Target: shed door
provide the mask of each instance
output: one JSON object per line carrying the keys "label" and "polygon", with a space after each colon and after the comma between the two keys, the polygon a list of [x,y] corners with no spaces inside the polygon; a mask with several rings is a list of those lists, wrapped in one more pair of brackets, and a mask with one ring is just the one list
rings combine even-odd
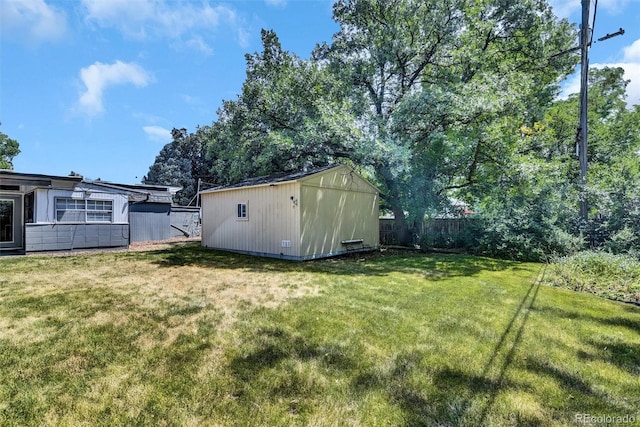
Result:
{"label": "shed door", "polygon": [[4,250],[19,249],[23,248],[23,233],[21,196],[13,195],[0,195],[0,250]]}
{"label": "shed door", "polygon": [[166,240],[170,238],[171,229],[170,220],[171,204],[149,203],[135,203],[130,205],[129,213],[130,231],[130,242],[153,241]]}

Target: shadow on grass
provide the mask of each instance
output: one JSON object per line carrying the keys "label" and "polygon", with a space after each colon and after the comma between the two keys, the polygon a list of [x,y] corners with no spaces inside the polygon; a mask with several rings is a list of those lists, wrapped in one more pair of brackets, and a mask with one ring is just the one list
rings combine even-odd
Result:
{"label": "shadow on grass", "polygon": [[636,333],[640,333],[640,309],[633,306],[625,306],[625,311],[628,311],[632,317],[636,317],[636,319],[625,317],[601,317],[589,315],[581,312],[563,309],[556,306],[535,307],[534,310],[539,312],[544,316],[551,316],[594,323],[597,323],[608,326],[623,327],[627,328]]}
{"label": "shadow on grass", "polygon": [[192,265],[208,268],[240,269],[245,271],[266,272],[311,272],[327,274],[344,275],[360,274],[370,276],[384,276],[394,272],[406,273],[423,275],[427,279],[436,280],[454,277],[466,277],[476,275],[483,271],[520,270],[522,264],[518,262],[460,255],[434,254],[426,254],[396,251],[388,254],[380,252],[365,253],[301,262],[253,256],[204,248],[196,244],[189,244],[168,249],[148,252],[140,257],[147,257],[158,266],[167,268]]}
{"label": "shadow on grass", "polygon": [[588,340],[586,343],[594,347],[601,356],[596,356],[592,354],[582,353],[581,355],[583,360],[595,360],[599,359],[611,364],[615,365],[619,368],[637,377],[640,376],[640,345],[600,340]]}
{"label": "shadow on grass", "polygon": [[[640,346],[638,345],[617,342],[603,339],[597,340],[590,336],[588,339],[582,339],[583,343],[591,347],[597,351],[590,353],[581,352],[580,357],[585,360],[594,360],[599,359],[616,366],[636,376],[640,375]],[[564,318],[581,322],[621,328],[625,328],[636,334],[640,333],[640,310],[630,306],[626,307],[633,318],[616,316],[614,317],[603,317],[595,316],[575,311],[566,310],[558,307],[545,306],[535,308],[535,310],[540,312],[543,316],[547,317],[551,316],[559,318]],[[594,355],[599,353],[601,356]]]}

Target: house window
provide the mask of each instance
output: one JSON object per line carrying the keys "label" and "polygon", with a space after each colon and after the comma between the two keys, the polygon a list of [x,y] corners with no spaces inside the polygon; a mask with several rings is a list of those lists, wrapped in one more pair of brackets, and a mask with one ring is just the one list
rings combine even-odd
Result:
{"label": "house window", "polygon": [[9,243],[13,242],[14,238],[13,230],[14,222],[14,200],[0,200],[0,242],[5,243]]}
{"label": "house window", "polygon": [[24,217],[25,223],[34,223],[34,192],[25,194],[24,199]]}
{"label": "house window", "polygon": [[87,222],[112,222],[112,201],[96,200],[86,200],[86,214]]}
{"label": "house window", "polygon": [[238,203],[237,206],[237,218],[240,219],[248,219],[247,203]]}
{"label": "house window", "polygon": [[112,222],[113,214],[113,202],[102,200],[86,200],[58,198],[55,203],[56,213],[56,221],[69,223],[80,222]]}

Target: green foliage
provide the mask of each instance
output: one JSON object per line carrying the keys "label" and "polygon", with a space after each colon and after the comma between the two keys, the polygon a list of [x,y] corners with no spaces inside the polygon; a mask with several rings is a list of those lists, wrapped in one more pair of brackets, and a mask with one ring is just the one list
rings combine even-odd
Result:
{"label": "green foliage", "polygon": [[[579,223],[577,210],[579,193],[578,171],[579,167],[575,152],[578,106],[577,97],[555,101],[545,112],[541,120],[519,127],[519,135],[512,135],[514,148],[508,158],[511,163],[495,170],[497,181],[486,180],[485,185],[477,185],[467,194],[476,199],[477,207],[487,224],[484,247],[487,252],[502,256],[544,259],[547,255],[571,253],[580,247],[582,236],[587,246],[603,246],[614,252],[635,251],[639,242],[635,237],[640,230],[640,201],[638,197],[640,186],[640,171],[638,160],[640,148],[640,116],[637,109],[629,110],[624,102],[626,83],[622,78],[622,69],[593,70],[590,80],[589,129],[589,167],[587,195],[590,206],[590,221],[584,225]],[[509,127],[498,130],[497,135],[507,136]]]}
{"label": "green foliage", "polygon": [[218,114],[219,118],[212,126],[209,136],[208,157],[212,161],[211,173],[215,182],[221,184],[235,182],[249,177],[301,170],[305,167],[323,166],[339,161],[358,161],[361,136],[351,115],[349,100],[340,95],[345,83],[335,79],[321,64],[302,60],[295,55],[283,50],[275,32],[262,30],[263,52],[246,55],[247,65],[247,78],[243,86],[241,95],[235,101],[225,101]]}
{"label": "green foliage", "polygon": [[197,193],[198,179],[203,179],[207,177],[210,164],[206,158],[206,154],[208,127],[197,128],[196,134],[188,133],[186,129],[172,129],[173,141],[164,146],[149,169],[148,173],[142,181],[147,184],[154,184],[183,187],[174,197],[174,203],[187,206]]}
{"label": "green foliage", "polygon": [[463,1],[442,1],[422,2],[407,0],[390,3],[368,0],[342,0],[334,4],[334,18],[341,26],[341,31],[335,34],[332,44],[319,46],[313,56],[328,62],[330,68],[341,81],[352,82],[348,93],[370,154],[366,162],[374,171],[388,208],[393,211],[400,229],[405,228],[405,238],[409,236],[408,224],[442,209],[451,190],[469,187],[479,182],[495,179],[494,170],[507,164],[512,150],[509,140],[493,131],[508,117],[525,118],[542,107],[552,99],[557,78],[570,70],[574,58],[565,58],[562,62],[550,63],[545,58],[571,43],[573,31],[567,23],[557,21],[545,2]]}
{"label": "green foliage", "polygon": [[636,303],[640,303],[640,262],[638,258],[627,255],[615,255],[611,253],[602,251],[584,251],[571,256],[556,258],[550,265],[546,279],[549,284],[577,291],[592,293],[606,298]]}
{"label": "green foliage", "polygon": [[632,228],[628,226],[625,226],[612,234],[604,246],[607,251],[616,254],[626,253],[640,258],[640,234]]}
{"label": "green foliage", "polygon": [[538,219],[525,216],[511,216],[506,213],[504,215],[487,217],[474,223],[468,233],[470,237],[467,241],[467,250],[472,253],[506,259],[526,261],[546,261],[550,256],[571,254],[580,250],[584,245],[583,239],[572,235],[563,230],[557,226],[542,222]]}
{"label": "green foliage", "polygon": [[19,144],[17,141],[10,138],[4,133],[0,132],[0,169],[13,169],[12,159],[20,153]]}
{"label": "green foliage", "polygon": [[221,186],[254,176],[293,171],[347,161],[375,181],[381,191],[382,207],[394,213],[400,244],[411,244],[419,232],[413,225],[442,213],[452,197],[463,200],[480,214],[487,229],[476,238],[485,253],[520,259],[543,259],[546,255],[570,253],[582,244],[582,235],[591,246],[606,246],[613,251],[631,250],[639,243],[631,237],[640,233],[640,108],[628,109],[625,102],[626,82],[621,68],[593,69],[590,78],[588,177],[587,197],[591,208],[589,225],[578,223],[578,163],[575,152],[578,97],[553,101],[559,90],[557,82],[573,70],[577,56],[548,57],[573,45],[576,31],[566,20],[557,20],[546,1],[454,0],[381,2],[374,0],[340,0],[334,4],[334,18],[341,27],[330,43],[319,44],[308,61],[284,50],[274,32],[262,30],[262,51],[246,55],[247,76],[238,99],[223,102],[217,121],[193,134],[182,133],[162,151],[149,173],[148,181],[184,186],[183,200],[191,199],[198,176]]}

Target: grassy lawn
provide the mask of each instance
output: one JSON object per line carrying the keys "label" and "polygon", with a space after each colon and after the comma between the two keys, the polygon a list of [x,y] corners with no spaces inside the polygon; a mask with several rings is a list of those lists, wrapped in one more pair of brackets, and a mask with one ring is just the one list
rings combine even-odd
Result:
{"label": "grassy lawn", "polygon": [[192,243],[161,251],[105,253],[62,257],[24,257],[0,259],[0,425],[471,425],[575,425],[576,414],[640,417],[640,308],[539,284],[545,266],[462,256],[395,254],[301,263],[255,258],[205,250]]}

